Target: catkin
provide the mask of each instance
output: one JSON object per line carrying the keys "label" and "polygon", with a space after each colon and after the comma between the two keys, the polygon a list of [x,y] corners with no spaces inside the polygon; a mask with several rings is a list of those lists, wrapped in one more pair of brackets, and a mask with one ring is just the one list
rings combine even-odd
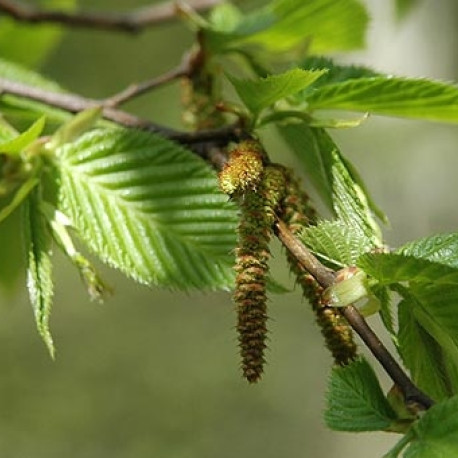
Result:
{"label": "catkin", "polygon": [[236,283],[234,296],[237,312],[237,327],[242,363],[243,376],[251,383],[256,382],[260,379],[264,369],[267,329],[267,308],[266,283],[268,272],[268,263],[270,255],[269,244],[272,233],[272,226],[275,220],[275,212],[284,194],[284,177],[281,169],[273,165],[265,166],[261,179],[255,191],[247,192],[240,200],[240,208],[241,212],[238,230],[238,245],[236,249]]}

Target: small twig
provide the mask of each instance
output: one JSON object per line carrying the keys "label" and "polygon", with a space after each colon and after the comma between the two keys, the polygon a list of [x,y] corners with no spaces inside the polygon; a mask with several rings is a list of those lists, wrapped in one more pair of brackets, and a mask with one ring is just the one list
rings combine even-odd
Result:
{"label": "small twig", "polygon": [[[415,407],[419,405],[422,410],[427,410],[435,403],[414,384],[371,328],[356,308],[352,305],[339,308],[353,329],[361,338],[375,357],[379,362],[393,381],[402,391],[405,397],[406,405]],[[332,271],[328,269],[317,259],[311,253],[292,233],[282,221],[278,220],[275,227],[279,239],[297,260],[316,280],[323,288],[327,288],[333,285],[335,277]]]}
{"label": "small twig", "polygon": [[78,95],[64,92],[54,92],[30,86],[3,78],[0,78],[0,94],[9,94],[37,101],[72,113],[76,113],[89,108],[98,107],[103,107],[102,114],[103,118],[123,126],[132,128],[136,128],[156,133],[170,139],[186,145],[200,145],[200,151],[205,150],[205,144],[209,143],[213,147],[215,143],[220,144],[226,144],[231,141],[239,139],[243,136],[243,128],[237,123],[226,126],[216,129],[205,130],[193,132],[187,132],[177,131],[136,116],[124,111],[113,108],[103,106],[103,101],[82,97]]}
{"label": "small twig", "polygon": [[135,83],[130,85],[125,89],[103,101],[103,106],[113,108],[122,104],[132,99],[158,87],[184,76],[188,75],[190,70],[189,58],[186,55],[182,62],[178,66],[163,74],[155,78],[144,81],[140,83]]}
{"label": "small twig", "polygon": [[[56,23],[71,27],[82,27],[109,30],[114,30],[132,33],[137,33],[149,26],[174,20],[177,16],[179,1],[168,1],[137,9],[125,14],[121,13],[69,12],[58,10],[45,10],[15,1],[9,0],[0,0],[0,11],[12,17],[17,20],[34,24],[45,23]],[[222,0],[189,0],[189,4],[195,11],[204,11],[220,3]]]}

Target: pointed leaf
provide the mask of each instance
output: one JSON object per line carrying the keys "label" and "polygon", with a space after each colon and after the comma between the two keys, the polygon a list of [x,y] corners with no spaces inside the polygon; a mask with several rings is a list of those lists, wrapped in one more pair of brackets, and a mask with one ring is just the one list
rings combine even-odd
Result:
{"label": "pointed leaf", "polygon": [[327,395],[327,407],[325,413],[325,419],[327,426],[334,430],[343,431],[374,431],[386,429],[396,420],[396,416],[385,397],[373,370],[366,360],[360,359],[347,366],[333,368]]}
{"label": "pointed leaf", "polygon": [[324,85],[304,97],[310,110],[325,109],[340,109],[354,111],[370,112],[383,115],[457,123],[458,119],[458,85],[437,81],[422,79],[382,76],[376,77],[354,79],[339,83]]}
{"label": "pointed leaf", "polygon": [[38,331],[45,343],[52,357],[54,358],[54,349],[53,340],[49,330],[49,318],[51,310],[53,294],[52,269],[51,256],[51,237],[41,212],[40,207],[41,198],[40,196],[41,188],[35,188],[30,194],[25,203],[24,219],[25,239],[25,244],[27,252],[27,285],[31,302],[33,308]]}
{"label": "pointed leaf", "polygon": [[309,56],[300,63],[300,68],[305,70],[328,69],[327,73],[323,76],[307,89],[307,91],[311,91],[319,87],[331,84],[343,82],[349,80],[378,76],[381,74],[365,66],[346,65],[340,65],[335,63],[332,59],[322,56]]}
{"label": "pointed leaf", "polygon": [[327,71],[325,70],[319,70],[309,71],[298,69],[294,69],[284,73],[269,76],[265,78],[259,78],[255,80],[241,80],[233,77],[229,77],[239,96],[250,111],[256,115],[262,110],[270,106],[279,100],[292,95],[305,88],[311,84]]}
{"label": "pointed leaf", "polygon": [[45,126],[45,118],[46,117],[42,116],[35,122],[24,132],[14,138],[4,142],[0,144],[0,152],[15,154],[19,154],[30,144],[39,137],[43,130]]}
{"label": "pointed leaf", "polygon": [[440,403],[430,408],[412,428],[414,438],[403,455],[406,458],[442,458],[458,456],[458,424],[458,395]]}
{"label": "pointed leaf", "polygon": [[215,175],[202,160],[180,146],[153,134],[121,129],[100,129],[83,135],[74,143],[64,145],[56,150],[56,164],[60,185],[57,198],[57,208],[70,218],[80,237],[101,259],[142,283],[181,288],[231,288],[234,276],[232,269],[233,258],[232,252],[236,243],[237,210],[218,189]]}
{"label": "pointed leaf", "polygon": [[407,281],[411,282],[432,283],[443,285],[458,285],[458,269],[430,261],[426,259],[417,258],[396,253],[369,253],[361,256],[357,263],[364,271],[375,278],[383,285]]}

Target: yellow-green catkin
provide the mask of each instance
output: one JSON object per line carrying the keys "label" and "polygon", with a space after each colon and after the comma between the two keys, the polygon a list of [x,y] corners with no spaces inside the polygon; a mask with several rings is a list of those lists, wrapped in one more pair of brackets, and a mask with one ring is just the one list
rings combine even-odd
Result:
{"label": "yellow-green catkin", "polygon": [[280,203],[284,193],[284,176],[281,169],[273,165],[268,165],[264,169],[256,190],[249,190],[240,199],[240,208],[241,212],[238,230],[238,246],[236,250],[236,282],[234,300],[237,310],[237,327],[242,363],[243,376],[251,383],[257,382],[260,378],[264,369],[267,329],[266,283],[268,272],[268,262],[270,257],[269,244],[272,233],[272,227],[275,220],[275,213]]}
{"label": "yellow-green catkin", "polygon": [[260,180],[264,168],[263,161],[263,157],[264,153],[262,148],[258,142],[254,140],[247,140],[238,144],[235,148],[230,151],[228,160],[219,174],[219,182],[221,190],[227,194],[232,195],[238,193],[242,193],[250,189],[255,189]]}
{"label": "yellow-green catkin", "polygon": [[[353,333],[350,327],[338,309],[327,306],[322,299],[323,289],[316,281],[297,261],[289,252],[287,257],[290,267],[302,289],[304,295],[309,301],[316,316],[316,321],[320,328],[327,347],[330,351],[336,364],[345,365],[352,361],[357,355],[357,348],[353,338]],[[316,223],[316,213],[310,204],[308,196],[301,190],[299,182],[291,170],[287,170],[286,175],[287,179],[286,194],[282,203],[282,219],[294,234],[299,234],[305,226]]]}

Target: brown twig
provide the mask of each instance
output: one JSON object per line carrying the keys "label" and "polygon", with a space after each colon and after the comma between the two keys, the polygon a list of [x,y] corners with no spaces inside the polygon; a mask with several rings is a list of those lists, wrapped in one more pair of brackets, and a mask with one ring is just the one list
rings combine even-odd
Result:
{"label": "brown twig", "polygon": [[[414,384],[368,324],[356,308],[352,304],[344,307],[339,308],[353,329],[361,338],[375,357],[379,362],[396,385],[402,390],[407,405],[414,408],[418,406],[422,410],[427,410],[435,403]],[[333,285],[335,277],[334,273],[321,264],[301,242],[296,238],[282,221],[278,220],[275,227],[279,239],[291,253],[316,280],[323,288],[327,288]]]}
{"label": "brown twig", "polygon": [[[70,27],[82,27],[109,30],[114,30],[132,33],[137,33],[149,26],[174,20],[177,16],[178,9],[180,2],[176,1],[169,1],[145,7],[139,8],[128,13],[69,12],[58,10],[45,10],[15,1],[9,0],[0,0],[0,11],[12,17],[17,20],[34,24],[45,23],[55,23],[64,25]],[[189,6],[196,11],[204,11],[220,3],[222,0],[189,0]]]}
{"label": "brown twig", "polygon": [[241,128],[237,123],[216,129],[204,130],[196,132],[187,132],[177,131],[136,116],[124,111],[108,107],[104,107],[103,101],[83,97],[74,94],[63,92],[54,92],[30,86],[3,78],[0,78],[0,93],[13,95],[37,101],[72,113],[76,113],[86,109],[99,106],[103,108],[102,115],[105,119],[126,127],[136,128],[156,133],[183,144],[190,145],[195,145],[205,143],[225,143],[240,138],[243,133]]}

